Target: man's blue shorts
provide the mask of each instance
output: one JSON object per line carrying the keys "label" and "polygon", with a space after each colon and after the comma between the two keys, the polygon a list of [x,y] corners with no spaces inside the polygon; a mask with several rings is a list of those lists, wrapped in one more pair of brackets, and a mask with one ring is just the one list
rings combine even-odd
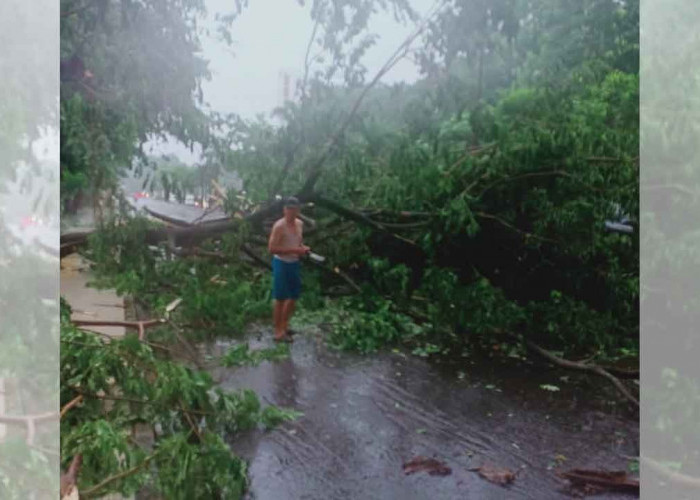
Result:
{"label": "man's blue shorts", "polygon": [[291,262],[287,262],[273,256],[272,262],[273,274],[273,286],[272,295],[274,300],[286,300],[290,299],[295,300],[299,298],[301,290],[300,265],[300,261]]}

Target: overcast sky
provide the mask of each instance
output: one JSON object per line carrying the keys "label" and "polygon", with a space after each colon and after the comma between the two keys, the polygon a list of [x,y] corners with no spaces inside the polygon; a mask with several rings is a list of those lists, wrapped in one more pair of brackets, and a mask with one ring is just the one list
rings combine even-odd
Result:
{"label": "overcast sky", "polygon": [[[203,84],[204,98],[215,111],[236,113],[249,120],[259,114],[267,115],[283,102],[283,81],[281,73],[286,71],[291,77],[290,93],[294,90],[293,80],[302,76],[306,49],[313,27],[310,15],[310,1],[303,7],[295,0],[252,0],[244,12],[235,22],[232,30],[233,46],[229,47],[213,38],[203,39],[203,56],[209,60],[212,80]],[[415,27],[411,25],[403,26],[395,21],[391,14],[378,13],[370,23],[370,32],[380,35],[376,45],[369,50],[363,61],[368,70],[368,79],[380,68]],[[415,81],[418,76],[417,68],[408,60],[402,60],[383,78],[383,82]],[[198,156],[176,142],[148,144],[153,154],[174,153],[187,163],[197,162]],[[211,27],[215,12],[225,12],[234,0],[206,0]],[[410,0],[418,14],[423,14],[434,4],[434,0]]]}

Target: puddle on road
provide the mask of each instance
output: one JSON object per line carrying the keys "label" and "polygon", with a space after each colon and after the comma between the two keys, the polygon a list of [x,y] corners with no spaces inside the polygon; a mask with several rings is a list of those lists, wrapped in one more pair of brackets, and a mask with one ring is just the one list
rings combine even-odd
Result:
{"label": "puddle on road", "polygon": [[[327,349],[318,330],[296,336],[289,359],[250,368],[216,368],[212,373],[223,389],[253,388],[264,403],[293,408],[304,413],[304,417],[268,432],[256,431],[233,439],[231,448],[250,463],[251,486],[247,498],[256,500],[387,499],[415,500],[464,499],[548,499],[571,498],[555,471],[573,468],[625,470],[628,463],[624,457],[638,454],[638,422],[627,410],[610,411],[597,388],[606,381],[576,379],[571,372],[504,365],[492,361],[448,367],[438,366],[419,358],[388,353],[360,357]],[[405,476],[401,465],[416,455],[437,458],[452,469],[452,474],[443,478],[422,473]],[[513,484],[506,488],[487,482],[469,469],[486,464],[521,471]],[[259,327],[246,337],[253,349],[272,345],[270,334]],[[231,343],[220,340],[200,347],[209,355],[221,355]],[[562,387],[560,392],[546,392],[538,386],[548,383]],[[634,498],[628,495],[602,494],[595,499]],[[570,382],[559,381],[561,376],[570,377]]]}

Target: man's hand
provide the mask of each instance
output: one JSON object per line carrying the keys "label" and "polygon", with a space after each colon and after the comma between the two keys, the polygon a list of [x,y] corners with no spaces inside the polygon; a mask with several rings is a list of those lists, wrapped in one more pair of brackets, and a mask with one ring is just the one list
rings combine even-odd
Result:
{"label": "man's hand", "polygon": [[305,255],[309,253],[311,249],[307,246],[303,245],[298,249],[298,254],[301,256]]}

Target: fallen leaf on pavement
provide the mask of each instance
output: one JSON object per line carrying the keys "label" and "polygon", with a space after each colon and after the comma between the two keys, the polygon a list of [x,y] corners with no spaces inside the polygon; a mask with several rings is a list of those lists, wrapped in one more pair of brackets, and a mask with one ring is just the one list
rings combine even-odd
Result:
{"label": "fallen leaf on pavement", "polygon": [[441,462],[433,458],[428,458],[421,456],[416,456],[409,461],[403,464],[403,470],[406,475],[409,475],[418,472],[424,471],[431,475],[436,475],[445,476],[451,474],[451,469]]}
{"label": "fallen leaf on pavement", "polygon": [[494,467],[489,465],[485,465],[481,467],[470,469],[469,470],[478,472],[480,476],[489,481],[504,486],[511,483],[515,480],[517,474],[508,469]]}
{"label": "fallen leaf on pavement", "polygon": [[588,489],[592,487],[622,491],[635,492],[639,492],[639,480],[631,477],[624,471],[601,471],[576,469],[565,472],[559,473],[559,476],[570,481],[573,486],[582,487]]}

